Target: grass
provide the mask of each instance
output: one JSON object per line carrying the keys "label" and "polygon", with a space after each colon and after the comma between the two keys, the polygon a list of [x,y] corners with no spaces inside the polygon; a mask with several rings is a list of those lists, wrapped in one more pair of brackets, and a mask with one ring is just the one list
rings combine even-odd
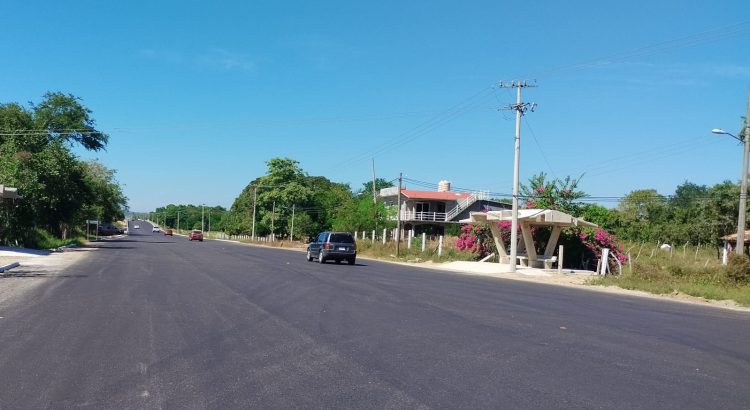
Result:
{"label": "grass", "polygon": [[65,239],[61,239],[54,236],[48,232],[42,229],[36,228],[32,233],[27,244],[29,248],[42,249],[53,249],[72,244],[83,245],[87,240],[83,237],[77,237]]}
{"label": "grass", "polygon": [[[693,296],[714,300],[733,300],[744,306],[750,306],[750,284],[734,277],[731,268],[721,264],[714,247],[683,245],[669,251],[660,250],[656,245],[630,244],[631,264],[624,266],[623,275],[592,279],[590,283],[596,285],[613,285],[626,289],[640,290],[656,294],[668,294],[680,292]],[[632,252],[637,249],[638,253]]]}

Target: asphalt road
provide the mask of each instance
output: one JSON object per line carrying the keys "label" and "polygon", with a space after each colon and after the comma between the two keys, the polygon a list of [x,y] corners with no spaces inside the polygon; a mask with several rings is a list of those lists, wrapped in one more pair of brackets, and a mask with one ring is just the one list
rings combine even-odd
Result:
{"label": "asphalt road", "polygon": [[220,241],[188,242],[187,238],[152,234],[146,222],[126,238],[98,243],[100,250],[30,294],[25,302],[0,311],[0,407],[4,409],[49,408],[143,409],[312,408],[465,408],[649,408],[750,408],[750,315],[746,313],[529,283],[459,275],[364,260],[354,266],[306,262],[302,252],[244,246]]}

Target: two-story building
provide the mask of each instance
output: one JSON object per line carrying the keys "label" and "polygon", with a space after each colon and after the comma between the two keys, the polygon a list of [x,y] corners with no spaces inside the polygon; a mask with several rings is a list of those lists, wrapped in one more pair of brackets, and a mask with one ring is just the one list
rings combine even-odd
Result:
{"label": "two-story building", "polygon": [[[412,190],[402,187],[401,194],[401,207],[399,211],[403,229],[406,231],[413,230],[416,235],[425,232],[429,235],[443,235],[446,225],[459,223],[461,219],[468,219],[470,212],[489,211],[510,209],[512,205],[489,199],[488,191],[468,192],[452,192],[449,181],[440,181],[437,191]],[[398,200],[398,187],[380,189],[380,196],[387,206],[397,206]]]}

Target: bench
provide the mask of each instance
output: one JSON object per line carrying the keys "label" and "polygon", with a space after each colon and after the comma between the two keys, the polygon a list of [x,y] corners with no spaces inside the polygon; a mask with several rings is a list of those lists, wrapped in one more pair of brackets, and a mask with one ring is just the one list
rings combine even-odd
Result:
{"label": "bench", "polygon": [[549,256],[551,257],[543,256],[538,256],[537,260],[543,262],[544,268],[546,270],[551,270],[554,263],[557,262],[557,256]]}
{"label": "bench", "polygon": [[517,255],[518,262],[520,266],[523,266],[528,267],[529,265],[528,260],[528,256],[524,255]]}

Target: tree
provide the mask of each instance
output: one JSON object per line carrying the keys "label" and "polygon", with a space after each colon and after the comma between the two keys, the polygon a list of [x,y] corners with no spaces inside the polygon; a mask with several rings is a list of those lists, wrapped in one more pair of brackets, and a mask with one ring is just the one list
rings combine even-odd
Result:
{"label": "tree", "polygon": [[49,92],[44,95],[44,100],[38,105],[31,105],[34,112],[34,125],[36,130],[42,130],[47,132],[47,136],[50,142],[55,141],[76,142],[82,145],[87,150],[99,151],[105,149],[109,136],[95,129],[95,122],[90,116],[91,110],[81,104],[81,99],[70,94],[65,94],[58,92]]}
{"label": "tree", "polygon": [[568,176],[561,180],[557,178],[548,182],[546,174],[542,172],[531,177],[528,185],[522,184],[520,188],[521,196],[526,197],[526,206],[529,208],[534,208],[553,209],[568,213],[575,216],[579,216],[581,206],[577,201],[587,195],[583,192],[577,189],[581,176],[577,179],[572,179]]}
{"label": "tree", "polygon": [[[376,178],[373,185],[373,181],[367,181],[363,183],[360,193],[364,194],[366,193],[370,193],[374,190],[377,196],[381,189],[385,188],[394,187],[393,183],[382,178]],[[373,187],[374,184],[374,189]]]}
{"label": "tree", "polygon": [[126,199],[111,173],[102,166],[83,163],[70,151],[70,145],[77,143],[90,150],[103,150],[109,140],[107,135],[95,129],[95,123],[88,108],[83,106],[79,98],[61,93],[47,93],[39,105],[30,104],[30,110],[16,103],[0,103],[0,181],[4,184],[17,187],[23,198],[20,203],[10,206],[4,205],[5,216],[0,231],[0,243],[21,243],[34,247],[36,229],[43,229],[59,236],[66,237],[71,229],[80,231],[84,220],[92,213],[101,214],[114,218],[122,215]]}
{"label": "tree", "polygon": [[371,198],[364,195],[359,195],[351,198],[336,209],[335,215],[332,226],[336,230],[353,232],[356,231],[370,231],[374,230],[379,231],[385,228],[395,227],[395,223],[389,216],[391,211],[381,202],[373,202]]}

